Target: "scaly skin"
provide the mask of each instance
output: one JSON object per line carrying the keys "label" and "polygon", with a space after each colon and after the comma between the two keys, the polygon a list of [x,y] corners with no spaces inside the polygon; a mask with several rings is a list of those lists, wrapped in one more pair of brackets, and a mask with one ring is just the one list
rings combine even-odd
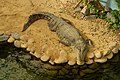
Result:
{"label": "scaly skin", "polygon": [[46,12],[38,12],[40,13],[36,13],[31,15],[30,16],[28,20],[26,24],[25,22],[25,24],[22,31],[25,31],[31,24],[40,19],[44,19],[48,21],[49,29],[52,31],[56,32],[59,38],[60,38],[60,42],[61,42],[66,45],[69,46],[75,47],[74,48],[74,50],[77,51],[77,64],[82,64],[80,63],[85,61],[86,52],[87,54],[88,50],[88,45],[87,43],[78,30],[74,25],[70,24],[64,19],[58,17],[50,13]]}

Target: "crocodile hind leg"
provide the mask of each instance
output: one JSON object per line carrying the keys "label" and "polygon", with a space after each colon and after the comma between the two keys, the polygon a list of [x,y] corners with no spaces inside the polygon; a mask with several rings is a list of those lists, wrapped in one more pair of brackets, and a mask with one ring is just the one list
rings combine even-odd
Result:
{"label": "crocodile hind leg", "polygon": [[70,46],[71,45],[69,41],[65,38],[63,38],[59,40],[59,42],[67,46]]}
{"label": "crocodile hind leg", "polygon": [[59,40],[60,38],[59,42],[67,46],[70,46],[71,44],[69,40],[63,36],[59,34],[58,33]]}

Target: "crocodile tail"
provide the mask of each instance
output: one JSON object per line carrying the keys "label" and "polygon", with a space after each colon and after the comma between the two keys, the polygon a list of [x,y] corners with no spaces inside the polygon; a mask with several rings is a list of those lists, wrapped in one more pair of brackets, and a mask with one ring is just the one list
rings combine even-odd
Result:
{"label": "crocodile tail", "polygon": [[31,24],[40,19],[44,19],[49,21],[51,18],[56,17],[52,14],[47,12],[38,12],[40,13],[35,13],[31,15],[30,15],[28,20],[24,25],[22,32],[26,30]]}

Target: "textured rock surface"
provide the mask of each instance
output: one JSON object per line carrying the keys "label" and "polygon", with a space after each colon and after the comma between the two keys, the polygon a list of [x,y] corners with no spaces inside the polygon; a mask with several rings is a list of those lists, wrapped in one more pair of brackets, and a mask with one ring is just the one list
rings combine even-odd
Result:
{"label": "textured rock surface", "polygon": [[120,62],[120,54],[115,54],[117,55],[110,60],[108,60],[108,62],[102,64],[96,63],[88,65],[79,66],[77,65],[71,66],[67,64],[55,65],[54,66],[45,62],[41,62],[41,60],[25,52],[24,49],[19,49],[13,46],[13,44],[2,43],[1,45],[0,43],[0,79],[3,80],[22,80],[62,80],[60,79],[64,80],[68,79],[77,80],[107,80],[119,80],[120,71],[119,67],[120,65],[119,60]]}
{"label": "textured rock surface", "polygon": [[[119,47],[116,46],[120,46],[120,35],[116,35],[120,33],[118,31],[118,33],[107,28],[108,23],[100,19],[82,20],[76,15],[73,14],[75,14],[73,8],[77,2],[77,0],[67,0],[63,1],[63,0],[58,1],[54,0],[46,1],[48,0],[42,1],[34,0],[36,1],[30,0],[25,1],[15,0],[10,0],[12,1],[6,0],[1,0],[0,3],[1,6],[0,7],[1,14],[0,15],[0,31],[4,31],[5,34],[11,35],[9,39],[8,38],[8,42],[12,43],[13,42],[16,47],[26,48],[27,51],[30,51],[30,55],[31,54],[39,58],[44,61],[47,61],[52,64],[58,63],[57,64],[66,62],[70,65],[80,64],[79,63],[78,59],[77,61],[77,56],[70,47],[68,47],[60,43],[57,35],[56,34],[56,33],[50,31],[48,27],[47,21],[43,20],[38,21],[31,25],[31,26],[27,31],[23,32],[21,32],[22,29],[24,24],[28,18],[29,15],[35,12],[44,11],[46,11],[55,14],[56,16],[63,17],[71,21],[75,26],[77,28],[83,33],[84,33],[87,38],[92,40],[93,45],[88,53],[86,57],[86,64],[91,64],[95,62],[103,63],[110,59],[115,55],[110,52],[117,53],[119,48]],[[64,57],[62,57],[62,54],[64,54]],[[3,32],[1,32],[1,36]],[[64,53],[62,52],[65,51]]]}

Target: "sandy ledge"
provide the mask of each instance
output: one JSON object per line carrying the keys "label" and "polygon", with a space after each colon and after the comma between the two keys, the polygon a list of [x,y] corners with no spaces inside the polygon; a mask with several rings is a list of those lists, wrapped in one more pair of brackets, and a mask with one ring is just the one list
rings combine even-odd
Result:
{"label": "sandy ledge", "polygon": [[[39,0],[34,0],[29,1],[29,0],[24,1],[20,0],[10,0],[12,1],[6,0],[1,0],[0,3],[0,31],[4,31],[5,34],[10,34],[10,39],[9,37],[8,42],[13,43],[14,41],[14,44],[16,47],[27,48],[25,49],[31,52],[29,53],[39,58],[43,61],[49,61],[49,63],[53,64],[57,63],[58,64],[67,62],[70,66],[71,65],[77,64],[76,55],[71,48],[59,43],[59,39],[56,34],[55,32],[51,32],[48,27],[47,23],[48,22],[44,20],[40,20],[31,25],[29,29],[27,31],[23,32],[21,32],[22,29],[24,24],[28,18],[28,16],[34,12],[42,11],[46,11],[55,14],[56,16],[63,17],[69,20],[84,34],[93,42],[93,47],[91,47],[86,57],[86,64],[91,64],[95,62],[98,62],[103,63],[107,61],[107,59],[111,59],[120,49],[120,35],[116,32],[112,30],[108,29],[107,24],[108,26],[108,23],[100,19],[86,20],[81,20],[75,19],[70,15],[66,13],[61,13],[61,11],[64,6],[64,4],[71,5],[76,3],[77,1],[72,1],[65,0],[65,3],[63,0],[59,0],[57,3],[55,0],[51,0],[47,2],[45,1]],[[17,39],[16,37],[17,35]]]}

